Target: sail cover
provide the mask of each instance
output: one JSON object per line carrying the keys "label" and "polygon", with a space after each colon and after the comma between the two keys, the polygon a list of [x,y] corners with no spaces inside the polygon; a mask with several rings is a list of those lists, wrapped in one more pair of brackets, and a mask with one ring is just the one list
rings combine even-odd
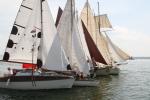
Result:
{"label": "sail cover", "polygon": [[23,1],[20,8],[13,26],[7,45],[3,58],[3,60],[8,61],[21,62],[28,63],[32,63],[36,64],[37,59],[38,48],[40,40],[41,32],[41,26],[40,3],[42,1],[38,0],[23,0]]}
{"label": "sail cover", "polygon": [[79,32],[77,24],[75,20],[74,13],[75,15],[74,6],[74,0],[67,0],[67,2],[63,13],[61,17],[57,28],[58,30],[59,35],[61,40],[61,42],[64,48],[64,50],[70,63],[73,70],[77,70],[84,73],[86,76],[89,72],[89,69],[88,64],[86,60],[84,52],[82,48],[81,42],[79,36]]}

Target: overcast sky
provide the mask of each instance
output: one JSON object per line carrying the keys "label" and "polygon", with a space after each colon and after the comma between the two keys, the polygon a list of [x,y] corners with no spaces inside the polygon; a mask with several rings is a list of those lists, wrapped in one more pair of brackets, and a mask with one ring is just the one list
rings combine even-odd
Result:
{"label": "overcast sky", "polygon": [[[113,26],[113,31],[108,34],[116,45],[117,45],[132,56],[150,56],[150,30],[149,32],[150,24],[149,26],[150,20],[150,0],[89,0],[91,7],[96,14],[97,10],[97,1],[100,1],[100,10],[101,14],[103,14],[107,13],[110,20]],[[22,0],[0,0],[0,54],[2,54],[4,50],[9,36],[11,31],[11,29]],[[55,19],[58,7],[59,5],[63,8],[66,2],[66,0],[48,0],[50,8],[52,12],[54,19]],[[86,0],[76,0],[76,7],[79,11],[80,12],[83,7]]]}

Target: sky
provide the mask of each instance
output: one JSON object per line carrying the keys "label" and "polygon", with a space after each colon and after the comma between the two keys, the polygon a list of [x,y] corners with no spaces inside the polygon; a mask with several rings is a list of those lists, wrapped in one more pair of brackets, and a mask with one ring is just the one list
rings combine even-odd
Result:
{"label": "sky", "polygon": [[[93,0],[89,0],[91,7],[95,13],[96,15],[97,13],[97,2],[99,1],[100,3],[100,13],[103,14],[108,14],[108,16],[111,22],[113,27],[113,31],[109,32],[108,34],[114,43],[130,55],[133,56],[150,56],[150,29],[149,31],[150,25],[149,26],[150,20],[150,8],[149,3],[150,5],[150,0]],[[3,54],[4,51],[13,25],[15,19],[22,0],[0,0],[0,54]],[[48,0],[50,8],[51,11],[54,19],[55,20],[58,8],[60,5],[63,9],[67,0]],[[86,0],[76,0],[76,8],[79,12],[80,13],[83,7]]]}

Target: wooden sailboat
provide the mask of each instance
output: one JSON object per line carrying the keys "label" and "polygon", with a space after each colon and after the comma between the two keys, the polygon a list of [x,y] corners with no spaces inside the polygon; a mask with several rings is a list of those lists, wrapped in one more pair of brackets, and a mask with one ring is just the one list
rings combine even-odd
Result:
{"label": "wooden sailboat", "polygon": [[[57,73],[52,70],[55,70],[60,71],[67,70],[68,61],[62,46],[54,23],[48,5],[47,0],[23,0],[16,19],[11,32],[5,52],[3,57],[3,61],[7,62],[18,63],[22,64],[25,69],[20,70],[16,70],[10,75],[4,75],[6,76],[0,78],[0,88],[17,89],[25,90],[50,89],[71,88],[74,82],[74,78],[72,76],[68,76],[60,74]],[[45,69],[51,70],[52,71],[43,70],[42,71],[43,67]]]}
{"label": "wooden sailboat", "polygon": [[[96,61],[98,62],[97,65],[98,69],[97,67],[97,76],[102,75],[108,75],[109,73],[109,66],[111,66],[111,58],[109,54],[108,47],[108,46],[107,42],[106,42],[104,37],[99,30],[97,32],[96,28],[95,19],[91,9],[88,1],[87,1],[81,13],[81,19],[82,19],[84,24],[87,29],[87,30],[92,38],[94,42],[102,56],[103,60],[102,60],[100,61]],[[95,59],[96,59],[96,57],[92,57]],[[96,56],[97,56],[97,54],[93,55]],[[104,60],[105,62],[105,63],[102,61]],[[89,48],[90,50],[90,47]]]}
{"label": "wooden sailboat", "polygon": [[[109,37],[106,32],[109,28],[109,31],[112,27],[112,25],[111,25],[109,20],[107,16],[107,14],[103,14],[105,15],[101,15],[95,16],[96,22],[96,28],[98,29],[99,18],[101,21],[100,20],[101,24],[100,22],[102,29],[103,27],[103,31],[105,34],[105,40],[106,40],[108,44],[108,48],[111,56],[112,58],[112,63],[113,67],[110,68],[110,74],[117,75],[115,74],[119,74],[120,69],[116,66],[122,64],[125,64],[125,61],[130,58],[129,56],[118,47],[113,43]],[[120,53],[121,52],[123,53]]]}
{"label": "wooden sailboat", "polygon": [[[79,34],[79,32],[80,32],[78,28],[79,28],[77,23],[75,19],[75,11],[74,7],[75,1],[73,0],[67,0],[67,2],[64,10],[60,19],[60,21],[58,17],[59,22],[58,23],[57,30],[58,28],[59,35],[61,39],[62,45],[63,43],[64,50],[66,53],[66,54],[71,66],[71,70],[75,71],[77,75],[80,74],[84,76],[82,77],[88,77],[86,76],[90,75],[90,67],[88,63],[89,63],[86,58],[86,56],[82,46],[83,46],[81,38]],[[91,80],[83,78],[81,79],[76,76],[76,81],[74,83],[75,86],[97,86],[99,83],[99,81]],[[58,16],[60,16],[59,14]]]}

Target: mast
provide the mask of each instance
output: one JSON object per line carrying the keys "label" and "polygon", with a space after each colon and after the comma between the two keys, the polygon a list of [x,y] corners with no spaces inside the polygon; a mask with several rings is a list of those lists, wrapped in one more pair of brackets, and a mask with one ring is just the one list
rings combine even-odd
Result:
{"label": "mast", "polygon": [[[98,27],[99,35],[101,31],[100,29],[101,27],[100,16],[100,6],[98,1],[98,11],[99,21],[98,25],[99,29]],[[97,44],[97,32],[96,34],[96,46]]]}
{"label": "mast", "polygon": [[72,65],[72,54],[73,46],[72,48],[73,44],[73,12],[72,14],[73,10],[73,0],[71,0],[71,60],[70,61]]}
{"label": "mast", "polygon": [[88,10],[88,5],[89,1],[87,0],[87,28],[88,26],[88,14],[89,16],[88,12],[89,8]]}

